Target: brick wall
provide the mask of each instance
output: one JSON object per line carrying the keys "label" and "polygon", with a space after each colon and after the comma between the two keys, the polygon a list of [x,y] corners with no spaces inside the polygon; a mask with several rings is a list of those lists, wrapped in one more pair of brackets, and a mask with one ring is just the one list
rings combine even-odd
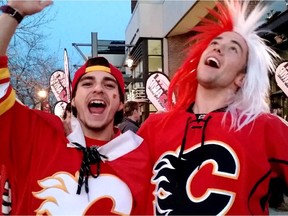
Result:
{"label": "brick wall", "polygon": [[184,60],[187,54],[188,45],[187,43],[189,39],[192,35],[191,33],[188,33],[180,35],[171,37],[168,38],[168,76],[171,78],[176,71],[180,66]]}

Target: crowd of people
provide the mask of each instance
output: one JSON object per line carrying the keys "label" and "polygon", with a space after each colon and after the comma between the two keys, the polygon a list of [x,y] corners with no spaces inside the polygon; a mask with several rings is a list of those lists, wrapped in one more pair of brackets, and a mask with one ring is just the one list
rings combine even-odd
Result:
{"label": "crowd of people", "polygon": [[[277,116],[270,113],[268,97],[269,93],[269,73],[274,70],[279,57],[256,33],[267,8],[260,3],[251,11],[248,1],[238,1],[228,0],[216,3],[215,9],[209,10],[210,16],[203,18],[201,25],[192,28],[196,33],[190,40],[192,45],[185,60],[172,78],[169,88],[169,111],[150,115],[139,128],[140,111],[138,102],[124,102],[124,82],[122,73],[103,57],[92,58],[76,71],[73,79],[71,105],[67,111],[64,122],[54,115],[28,108],[18,102],[12,86],[6,53],[11,39],[18,25],[26,16],[38,13],[51,4],[51,0],[17,1],[9,0],[0,17],[0,119],[1,123],[0,136],[0,193],[3,198],[1,213],[15,215],[47,214],[52,215],[64,214],[83,215],[87,214],[100,215],[114,214],[127,215],[133,214],[140,215],[221,215],[226,214],[249,215],[269,215],[269,202],[275,193],[272,182],[280,181],[286,189],[288,180],[288,124]],[[280,205],[283,200],[277,196],[274,206]],[[278,194],[282,195],[283,191],[278,189]]]}

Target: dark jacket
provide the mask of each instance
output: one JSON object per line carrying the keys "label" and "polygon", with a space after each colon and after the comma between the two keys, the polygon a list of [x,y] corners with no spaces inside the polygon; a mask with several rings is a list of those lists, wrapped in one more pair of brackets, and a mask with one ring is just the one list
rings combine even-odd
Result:
{"label": "dark jacket", "polygon": [[125,118],[123,122],[119,124],[119,127],[118,128],[120,129],[121,133],[123,133],[129,130],[133,131],[135,133],[138,131],[139,127],[138,123],[128,118]]}

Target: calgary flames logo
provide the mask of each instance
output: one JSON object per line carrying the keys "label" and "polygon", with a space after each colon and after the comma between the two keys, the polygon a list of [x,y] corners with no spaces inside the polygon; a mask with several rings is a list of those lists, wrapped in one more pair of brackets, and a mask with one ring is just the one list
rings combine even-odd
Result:
{"label": "calgary flames logo", "polygon": [[[154,167],[154,175],[152,180],[156,187],[155,196],[156,194],[156,215],[188,215],[197,214],[212,215],[225,214],[233,204],[235,195],[233,192],[222,189],[214,188],[208,185],[203,186],[203,178],[209,178],[208,174],[197,179],[195,178],[202,168],[209,163],[212,171],[211,176],[217,176],[221,182],[221,178],[237,179],[239,172],[239,162],[233,150],[228,146],[223,143],[215,142],[205,142],[204,146],[197,145],[190,149],[185,150],[180,158],[178,152],[165,153],[156,163]],[[194,196],[191,190],[199,191],[199,187],[202,187],[203,191]],[[200,164],[201,166],[199,171]]]}
{"label": "calgary flames logo", "polygon": [[63,173],[57,173],[54,175],[38,182],[38,183],[44,189],[38,192],[33,192],[33,194],[36,198],[44,200],[39,208],[35,211],[37,215],[41,215],[45,214],[52,215],[58,215],[62,214],[71,215],[84,215],[94,203],[103,198],[110,198],[113,202],[113,206],[110,212],[116,214],[127,215],[131,213],[132,205],[132,195],[130,190],[125,183],[115,176],[102,174],[96,178],[89,178],[89,195],[84,191],[79,195],[76,194],[77,187],[78,171],[75,176],[65,172]]}

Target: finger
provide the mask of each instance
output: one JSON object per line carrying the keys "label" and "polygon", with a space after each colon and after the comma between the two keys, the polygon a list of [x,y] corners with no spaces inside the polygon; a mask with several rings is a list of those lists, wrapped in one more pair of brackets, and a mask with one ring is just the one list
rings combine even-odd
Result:
{"label": "finger", "polygon": [[45,1],[41,1],[41,5],[42,9],[43,9],[48,6],[53,4],[53,0],[43,0]]}
{"label": "finger", "polygon": [[72,133],[72,130],[70,122],[67,122],[67,119],[63,120],[65,121],[62,121],[65,133],[66,137],[67,136],[71,133]]}
{"label": "finger", "polygon": [[67,136],[71,133],[72,133],[71,118],[71,114],[70,112],[66,112],[67,116],[66,117],[63,121],[63,124],[66,136]]}

